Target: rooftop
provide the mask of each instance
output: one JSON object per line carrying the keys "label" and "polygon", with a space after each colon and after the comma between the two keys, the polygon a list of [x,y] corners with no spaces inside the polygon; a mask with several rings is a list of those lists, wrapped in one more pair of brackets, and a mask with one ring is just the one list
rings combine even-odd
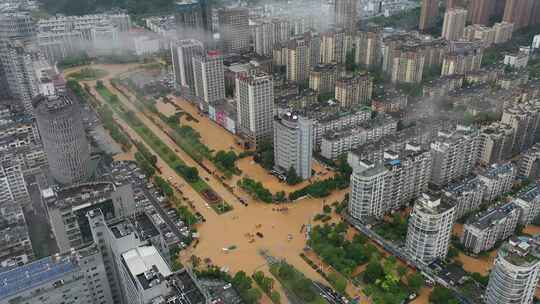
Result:
{"label": "rooftop", "polygon": [[434,215],[443,213],[452,208],[452,206],[443,200],[438,196],[431,194],[423,193],[417,200],[414,205],[414,209],[425,213]]}
{"label": "rooftop", "polygon": [[467,221],[467,225],[471,225],[477,228],[482,230],[487,228],[495,224],[499,221],[505,218],[511,214],[518,207],[513,203],[507,203],[503,205],[493,209],[489,209],[484,212],[478,214],[471,218]]}
{"label": "rooftop", "polygon": [[141,246],[128,251],[122,254],[122,258],[123,262],[129,271],[133,279],[139,282],[143,289],[149,289],[160,283],[163,279],[169,277],[172,273],[169,267],[163,258],[154,246]]}
{"label": "rooftop", "polygon": [[507,261],[512,264],[516,266],[525,267],[529,267],[534,265],[540,262],[540,247],[538,243],[538,239],[535,239],[528,237],[521,236],[523,237],[513,237],[506,243],[502,245],[499,251],[499,256],[503,257]]}
{"label": "rooftop", "polygon": [[478,175],[484,177],[491,179],[497,178],[502,174],[512,173],[514,169],[514,167],[509,161],[508,163],[502,164],[494,164],[488,168],[483,171],[483,172]]}
{"label": "rooftop", "polygon": [[67,207],[74,207],[82,205],[103,202],[110,199],[111,193],[116,189],[113,183],[109,182],[96,182],[92,183],[85,183],[58,189],[55,191],[56,199],[50,202],[50,206]]}
{"label": "rooftop", "polygon": [[76,255],[68,254],[61,256],[51,257],[47,257],[36,261],[13,269],[5,272],[0,273],[0,300],[3,300],[20,292],[48,283],[53,282],[61,278],[66,274],[77,270],[78,266],[78,260],[77,255],[94,254],[98,249],[94,245],[77,251]]}
{"label": "rooftop", "polygon": [[46,96],[40,95],[34,99],[33,102],[33,106],[36,108],[42,105],[44,105],[46,110],[50,112],[54,112],[55,111],[60,110],[68,106],[73,104],[73,101],[71,99],[64,95],[54,96]]}
{"label": "rooftop", "polygon": [[110,225],[109,228],[112,232],[116,238],[121,238],[132,233],[136,233],[140,240],[144,240],[159,235],[159,231],[157,229],[146,214],[147,213],[141,213],[132,218],[127,218],[115,223]]}

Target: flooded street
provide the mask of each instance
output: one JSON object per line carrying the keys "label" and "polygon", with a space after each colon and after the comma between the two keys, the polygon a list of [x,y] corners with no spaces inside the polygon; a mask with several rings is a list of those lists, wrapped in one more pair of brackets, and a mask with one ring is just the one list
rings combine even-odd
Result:
{"label": "flooded street", "polygon": [[[247,197],[248,207],[237,202],[232,193],[225,189],[219,181],[199,168],[200,176],[208,178],[207,183],[235,209],[220,216],[207,206],[202,197],[167,165],[159,156],[157,164],[162,170],[162,176],[170,180],[172,184],[182,185],[182,196],[193,202],[195,209],[201,213],[207,220],[204,224],[199,224],[197,228],[200,235],[200,240],[195,248],[189,248],[180,254],[180,259],[183,263],[187,263],[192,255],[196,255],[203,260],[208,259],[213,263],[233,273],[242,270],[249,274],[258,270],[269,271],[265,260],[260,254],[260,250],[266,250],[272,255],[285,259],[304,273],[307,277],[324,282],[323,278],[304,261],[298,255],[303,251],[306,241],[305,229],[301,232],[301,227],[310,223],[310,219],[316,214],[322,212],[323,201],[341,201],[348,190],[344,190],[336,192],[326,199],[305,199],[289,205],[287,211],[275,211],[276,206],[253,201]],[[234,136],[205,118],[201,119],[197,118],[202,126],[206,124],[209,129],[197,127],[204,141],[213,142],[212,149],[234,145]],[[119,97],[120,101],[129,109],[134,111],[139,118],[164,142],[172,148],[176,147],[170,138],[165,134],[161,128],[149,120],[106,81],[105,86]],[[143,142],[142,138],[123,121],[117,120],[122,128],[135,140]],[[189,165],[199,167],[196,163],[180,150],[176,154]],[[133,159],[134,150],[119,154],[114,157],[119,160]],[[261,176],[270,177],[275,180],[276,186],[272,190],[277,190],[284,186],[259,167]],[[161,104],[160,108],[170,114],[171,109],[166,107],[170,105]],[[221,143],[216,144],[209,136],[216,136],[221,139]],[[251,173],[250,167],[256,166],[243,167],[245,171]],[[229,139],[223,140],[224,134],[228,134]],[[223,251],[223,249],[232,247],[236,249]],[[286,298],[282,296],[283,303],[287,303]],[[152,146],[145,144],[152,152]],[[304,186],[299,184],[294,189]],[[87,82],[92,85],[96,82]],[[96,94],[102,103],[101,97]],[[241,151],[238,147],[236,151]]]}

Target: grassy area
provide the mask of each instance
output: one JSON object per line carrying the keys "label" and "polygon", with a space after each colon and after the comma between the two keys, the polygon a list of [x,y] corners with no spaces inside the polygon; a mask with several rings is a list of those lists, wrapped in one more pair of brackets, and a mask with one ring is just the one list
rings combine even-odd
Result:
{"label": "grassy area", "polygon": [[86,81],[99,79],[104,77],[108,75],[108,72],[104,70],[100,69],[88,68],[83,68],[78,72],[74,72],[67,75],[67,79],[72,79],[78,81]]}

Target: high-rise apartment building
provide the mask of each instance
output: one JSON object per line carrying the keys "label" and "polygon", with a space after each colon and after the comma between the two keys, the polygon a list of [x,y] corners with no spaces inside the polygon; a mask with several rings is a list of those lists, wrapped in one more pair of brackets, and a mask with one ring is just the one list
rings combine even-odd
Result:
{"label": "high-rise apartment building", "polygon": [[196,56],[192,58],[192,62],[194,74],[195,93],[202,109],[207,109],[209,104],[218,101],[225,99],[225,88],[224,73],[223,58],[219,51],[209,51],[206,55]]}
{"label": "high-rise apartment building", "polygon": [[386,212],[392,210],[396,210],[406,205],[423,193],[428,190],[432,162],[432,158],[429,150],[423,149],[418,145],[412,144],[407,144],[405,150],[400,153],[389,151],[384,152],[385,167],[389,171],[385,178],[385,190]]}
{"label": "high-rise apartment building", "polygon": [[467,220],[463,227],[464,230],[461,238],[461,242],[465,249],[475,254],[492,249],[498,241],[505,240],[514,234],[520,214],[520,208],[512,202],[510,202],[496,208],[487,210],[472,217]]}
{"label": "high-rise apartment building", "polygon": [[333,28],[324,32],[320,34],[321,39],[320,50],[320,62],[323,64],[333,64],[331,63],[343,64],[345,61],[346,53],[346,49],[345,32],[341,29],[337,29]]}
{"label": "high-rise apartment building", "polygon": [[336,159],[343,154],[355,149],[356,149],[365,144],[375,142],[382,138],[382,137],[396,133],[397,125],[397,121],[386,115],[379,115],[378,117],[355,125],[351,125],[338,130],[333,130],[325,133],[322,138],[320,147],[321,155],[328,159]]}
{"label": "high-rise apartment building", "polygon": [[442,190],[443,198],[446,201],[450,204],[455,206],[455,219],[457,220],[470,213],[479,209],[482,202],[484,188],[482,182],[476,177],[472,178],[468,178],[459,182],[450,185]]}
{"label": "high-rise apartment building", "polygon": [[469,16],[468,20],[469,20],[471,24],[476,24],[487,25],[490,23],[490,19],[495,13],[496,0],[471,0],[467,9],[469,12]]}
{"label": "high-rise apartment building", "polygon": [[21,165],[13,159],[14,160],[4,160],[0,162],[0,180],[2,180],[5,187],[0,187],[6,189],[6,191],[0,191],[0,201],[8,201],[13,200],[13,201],[24,205],[30,203],[30,197],[27,189],[22,170]]}
{"label": "high-rise apartment building", "polygon": [[452,182],[471,173],[478,161],[478,151],[480,147],[480,140],[478,131],[469,127],[458,126],[454,131],[440,131],[431,146],[433,162],[431,177],[431,182],[436,185],[443,186]]}
{"label": "high-rise apartment building", "polygon": [[283,172],[287,172],[291,167],[295,170],[297,175],[303,179],[309,179],[312,173],[311,164],[313,149],[313,121],[307,118],[291,113],[286,113],[283,115],[277,116],[274,120],[274,162],[276,167]]}
{"label": "high-rise apartment building", "polygon": [[503,21],[514,24],[513,30],[515,31],[530,25],[532,20],[534,11],[535,5],[536,0],[506,0],[506,3],[504,12]]}
{"label": "high-rise apartment building", "polygon": [[489,27],[477,24],[473,24],[466,27],[463,34],[463,39],[470,41],[477,40],[477,39],[482,41],[484,47],[490,47],[495,41],[495,35],[496,31],[495,27]]}
{"label": "high-rise apartment building", "polygon": [[210,303],[209,299],[203,294],[198,284],[190,273],[185,269],[176,272],[172,271],[169,265],[163,258],[155,247],[151,245],[143,245],[122,253],[121,252],[119,265],[121,277],[121,285],[124,292],[127,296],[127,303],[136,304],[176,303],[181,298],[182,302],[194,304],[206,304]]}
{"label": "high-rise apartment building", "polygon": [[350,179],[351,183],[351,189],[348,207],[348,211],[351,216],[358,219],[362,219],[370,217],[382,218],[387,210],[386,211],[385,192],[387,191],[385,188],[385,177],[388,173],[385,167],[380,163],[375,163],[363,160],[360,160],[356,166],[353,166],[353,172]]}
{"label": "high-rise apartment building", "polygon": [[5,42],[0,50],[0,62],[3,67],[3,76],[5,79],[9,96],[19,102],[27,114],[33,114],[32,104],[32,100],[38,93],[37,82],[36,75],[34,71],[34,64],[44,58],[34,45],[23,40],[12,40],[14,39]]}
{"label": "high-rise apartment building", "polygon": [[254,49],[256,53],[262,56],[272,56],[274,48],[276,44],[284,43],[290,39],[291,26],[289,20],[281,18],[274,18],[270,19],[265,19],[260,21],[255,24],[254,29]]}
{"label": "high-rise apartment building", "polygon": [[494,23],[493,27],[495,31],[494,43],[497,44],[504,43],[508,41],[512,38],[513,29],[514,27],[513,23],[504,22]]}
{"label": "high-rise apartment building", "polygon": [[415,203],[409,219],[408,226],[405,249],[411,258],[422,263],[428,264],[437,259],[445,259],[447,254],[452,232],[452,228],[455,215],[455,207],[450,205],[439,197],[431,196],[427,194],[422,194]]}
{"label": "high-rise apartment building", "polygon": [[97,14],[77,16],[56,16],[44,19],[40,19],[37,23],[37,44],[44,55],[50,62],[57,62],[71,56],[79,56],[83,53],[89,50],[104,51],[109,52],[119,46],[119,41],[118,37],[120,33],[127,32],[131,29],[131,20],[129,15],[124,13],[112,14],[106,13],[104,14]]}
{"label": "high-rise apartment building", "polygon": [[511,163],[507,163],[503,164],[495,164],[483,170],[478,175],[479,180],[483,183],[483,197],[484,201],[491,202],[495,201],[499,197],[503,194],[511,190],[516,173],[516,167]]}
{"label": "high-rise apartment building", "polygon": [[422,0],[421,7],[421,12],[419,24],[419,30],[424,31],[430,29],[434,27],[438,16],[438,0]]}
{"label": "high-rise apartment building", "polygon": [[[431,168],[431,157],[430,152],[416,145],[408,144],[403,152],[399,153],[388,150],[384,152],[384,161],[374,163],[367,160],[360,160],[351,153],[348,158],[353,170],[354,179],[351,177],[352,188],[351,189],[349,209],[353,217],[358,218],[374,217],[381,218],[387,213],[393,210],[397,210],[424,192],[428,190],[428,186]],[[382,191],[382,197],[379,196],[379,191]]]}
{"label": "high-rise apartment building", "polygon": [[36,33],[36,22],[31,13],[29,12],[20,11],[18,12],[3,12],[0,16],[0,39],[4,41],[10,39],[15,39],[13,38],[21,39],[27,41],[31,41],[35,39]]}
{"label": "high-rise apartment building", "polygon": [[381,54],[382,32],[376,31],[358,31],[354,37],[354,53],[355,63],[362,65],[368,68],[374,67],[379,65],[381,60]]}
{"label": "high-rise apartment building", "polygon": [[131,216],[122,218],[117,218],[106,220],[104,215],[101,209],[95,209],[86,213],[87,220],[95,243],[101,244],[101,251],[114,303],[123,304],[130,304],[129,299],[131,295],[126,295],[123,288],[121,288],[121,255],[125,252],[141,246],[152,245],[157,249],[165,261],[171,262],[169,248],[166,244],[162,235],[146,213],[137,213]]}
{"label": "high-rise apartment building", "polygon": [[121,184],[117,184],[110,182],[95,182],[93,183],[83,183],[54,190],[49,188],[42,191],[42,201],[45,206],[51,227],[53,233],[60,252],[67,252],[72,248],[76,248],[86,243],[93,241],[86,214],[91,211],[97,209],[101,209],[105,216],[106,220],[112,220],[116,218],[123,218],[133,215],[136,211],[137,207],[134,200],[132,187],[130,183]]}
{"label": "high-rise apartment building", "polygon": [[356,25],[358,21],[358,13],[357,9],[358,1],[352,0],[334,0],[334,21],[335,25],[343,28],[349,31],[353,31],[356,29]]}
{"label": "high-rise apartment building", "polygon": [[47,96],[39,95],[34,99],[33,103],[36,119],[48,160],[50,173],[55,180],[62,184],[70,184],[80,182],[85,180],[91,175],[90,162],[90,149],[83,126],[80,107],[77,101],[66,95],[52,96]]}
{"label": "high-rise apartment building", "polygon": [[254,49],[257,54],[263,56],[271,56],[273,53],[273,49],[276,43],[276,40],[274,36],[274,24],[266,20],[263,20],[255,25],[253,31]]}
{"label": "high-rise apartment building", "polygon": [[113,304],[110,288],[106,278],[104,266],[100,251],[97,245],[92,244],[63,253],[37,260],[31,263],[0,273],[0,278],[4,284],[0,298],[0,303],[5,304],[17,302],[24,303],[54,303],[77,304]]}
{"label": "high-rise apartment building", "polygon": [[183,92],[192,96],[195,95],[195,79],[193,63],[193,57],[204,55],[204,46],[200,41],[193,39],[183,40],[171,43],[171,50],[173,69],[175,78],[175,82]]}
{"label": "high-rise apartment building", "polygon": [[333,64],[329,64],[325,65],[318,65],[314,66],[310,72],[309,79],[309,88],[316,91],[320,94],[324,94],[334,92],[336,84],[337,79],[341,77],[344,71],[340,66]]}
{"label": "high-rise apartment building", "polygon": [[0,240],[0,271],[2,271],[26,264],[34,259],[34,253],[28,230],[28,224],[24,214],[23,209],[21,204],[6,196],[4,192],[7,187],[7,180],[0,175],[0,214],[2,221],[0,224],[0,232],[2,236]]}
{"label": "high-rise apartment building", "polygon": [[419,47],[403,47],[392,52],[391,58],[392,62],[391,66],[390,77],[392,83],[420,83],[422,80],[424,67],[425,57],[424,51]]}
{"label": "high-rise apartment building", "polygon": [[309,79],[309,73],[313,67],[320,62],[320,37],[311,33],[306,33],[303,37],[290,40],[287,44],[287,55],[286,66],[287,80],[299,83],[306,83]]}
{"label": "high-rise apartment building", "polygon": [[487,126],[483,126],[481,129],[480,138],[480,162],[485,165],[489,165],[494,163],[498,163],[511,158],[512,152],[512,147],[514,136],[514,130],[508,125],[497,122],[495,122]]}
{"label": "high-rise apartment building", "polygon": [[189,39],[191,38],[201,40],[204,42],[211,38],[212,26],[212,18],[210,4],[208,0],[184,0],[176,2],[174,12],[178,36],[182,39]]}
{"label": "high-rise apartment building", "polygon": [[241,132],[254,147],[262,141],[272,139],[273,131],[274,101],[273,83],[272,76],[261,74],[248,76],[244,75],[239,75],[236,80],[236,90],[237,114],[238,126]]}
{"label": "high-rise apartment building", "polygon": [[503,114],[501,118],[501,122],[510,126],[514,130],[514,135],[512,152],[516,154],[527,149],[533,145],[538,139],[537,131],[540,126],[540,105],[535,101],[524,103],[509,103],[503,111]]}
{"label": "high-rise apartment building", "polygon": [[467,19],[467,11],[463,9],[456,8],[454,9],[449,9],[445,12],[442,33],[442,37],[447,40],[452,41],[457,40],[462,38]]}
{"label": "high-rise apartment building", "polygon": [[249,50],[250,46],[249,15],[249,10],[246,8],[233,8],[229,9],[222,9],[218,12],[219,28],[220,38],[222,41],[224,53],[241,53]]}
{"label": "high-rise apartment building", "polygon": [[443,64],[442,63],[441,74],[442,76],[455,75],[463,75],[480,69],[483,57],[484,52],[482,47],[479,48],[466,50],[462,52],[451,52],[444,55]]}
{"label": "high-rise apartment building", "polygon": [[499,249],[498,254],[491,271],[488,284],[484,297],[486,304],[504,304],[509,303],[532,304],[534,298],[540,276],[540,250],[537,241],[528,237],[513,237]]}
{"label": "high-rise apartment building", "polygon": [[540,144],[536,143],[535,145],[523,152],[522,151],[521,157],[519,161],[518,168],[518,176],[527,177],[525,178],[535,179],[540,176]]}
{"label": "high-rise apartment building", "polygon": [[367,74],[363,75],[358,75],[347,77],[341,78],[336,80],[335,89],[335,100],[339,103],[341,107],[351,107],[355,106],[359,104],[369,104],[372,96],[373,83],[372,82]]}
{"label": "high-rise apartment building", "polygon": [[524,226],[531,224],[536,217],[540,214],[540,188],[537,183],[533,183],[533,185],[527,187],[519,192],[516,196],[512,201],[518,206],[520,207],[521,211],[519,223]]}

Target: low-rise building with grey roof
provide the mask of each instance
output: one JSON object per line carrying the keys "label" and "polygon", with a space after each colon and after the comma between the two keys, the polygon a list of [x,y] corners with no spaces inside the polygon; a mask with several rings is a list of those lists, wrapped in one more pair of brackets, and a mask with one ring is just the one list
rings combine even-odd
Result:
{"label": "low-rise building with grey roof", "polygon": [[497,242],[509,238],[515,231],[520,215],[520,208],[515,204],[510,202],[498,207],[486,211],[476,215],[468,220],[464,226],[464,230],[461,241],[465,249],[469,250],[475,254],[479,254],[480,252],[489,250],[494,247]]}
{"label": "low-rise building with grey roof", "polygon": [[521,211],[520,214],[520,224],[525,226],[531,224],[540,214],[540,188],[538,184],[534,183],[533,185],[526,188],[519,192],[513,200],[516,205],[520,207]]}

